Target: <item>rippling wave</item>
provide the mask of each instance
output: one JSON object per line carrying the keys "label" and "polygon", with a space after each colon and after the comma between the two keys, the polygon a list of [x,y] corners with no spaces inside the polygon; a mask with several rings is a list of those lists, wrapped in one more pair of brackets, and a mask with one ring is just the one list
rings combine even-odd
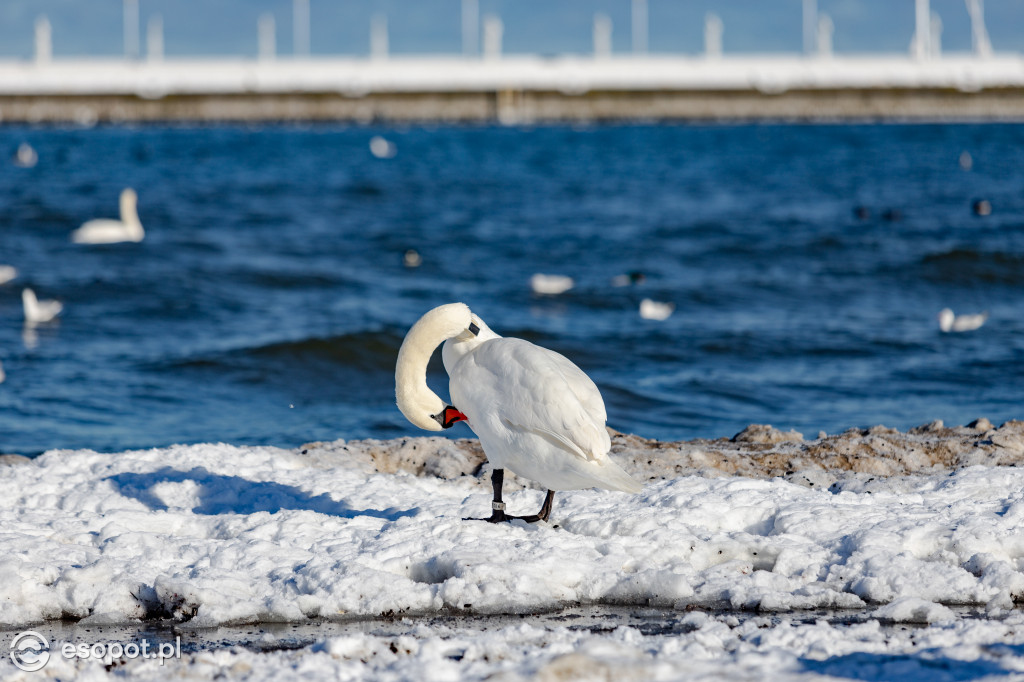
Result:
{"label": "rippling wave", "polygon": [[1024,284],[1024,252],[1010,253],[998,251],[983,251],[971,248],[955,248],[944,252],[929,254],[921,260],[926,276],[939,282],[990,283],[1015,286]]}

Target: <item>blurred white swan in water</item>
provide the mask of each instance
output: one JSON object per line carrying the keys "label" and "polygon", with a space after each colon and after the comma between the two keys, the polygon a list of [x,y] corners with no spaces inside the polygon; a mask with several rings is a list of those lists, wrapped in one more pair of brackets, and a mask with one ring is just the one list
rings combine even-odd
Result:
{"label": "blurred white swan in water", "polygon": [[639,313],[642,318],[651,320],[662,321],[668,318],[673,313],[675,306],[673,303],[668,303],[658,302],[648,298],[644,298],[640,304]]}
{"label": "blurred white swan in water", "polygon": [[93,244],[105,244],[123,242],[141,242],[144,237],[144,231],[137,212],[137,194],[132,188],[126,188],[120,194],[120,220],[106,219],[96,219],[88,221],[72,233],[71,238],[74,243]]}
{"label": "blurred white swan in water", "polygon": [[[521,339],[499,337],[463,303],[452,303],[429,310],[409,331],[400,349],[396,370],[396,395],[398,407],[411,423],[426,430],[439,431],[463,420],[477,435],[492,467],[493,502],[490,523],[519,518],[531,522],[548,519],[555,491],[595,487],[634,493],[643,487],[609,458],[610,438],[605,426],[606,410],[599,390],[588,376],[564,356]],[[548,488],[543,506],[538,514],[518,517],[505,514],[500,491],[505,467]],[[426,368],[434,349],[443,342],[442,358],[450,379],[449,391],[454,405],[448,405],[426,385]]]}
{"label": "blurred white swan in water", "polygon": [[24,288],[22,294],[24,317],[27,325],[31,325],[50,322],[63,310],[63,304],[55,300],[38,300],[33,290],[29,288]]}
{"label": "blurred white swan in water", "polygon": [[13,266],[7,265],[0,265],[0,284],[4,284],[12,280],[17,277],[17,270]]}
{"label": "blurred white swan in water", "polygon": [[949,308],[944,308],[938,315],[939,324],[941,332],[962,332],[975,330],[983,326],[989,315],[987,311],[979,314],[957,315]]}
{"label": "blurred white swan in water", "polygon": [[570,277],[562,275],[553,275],[538,273],[532,276],[530,280],[530,285],[533,292],[542,295],[557,295],[565,292],[574,287],[574,280]]}

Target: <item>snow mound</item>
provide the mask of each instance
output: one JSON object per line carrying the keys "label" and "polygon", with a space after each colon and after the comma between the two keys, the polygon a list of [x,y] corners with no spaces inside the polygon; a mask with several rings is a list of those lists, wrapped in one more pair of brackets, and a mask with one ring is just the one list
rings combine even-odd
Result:
{"label": "snow mound", "polygon": [[[613,456],[648,484],[638,496],[602,491],[559,492],[551,524],[489,524],[465,518],[488,515],[490,492],[482,454],[476,441],[427,438],[310,444],[294,450],[209,444],[105,454],[88,451],[56,451],[0,468],[8,493],[0,501],[0,624],[12,626],[63,618],[98,624],[167,617],[199,626],[409,614],[538,612],[573,604],[621,604],[776,611],[890,605],[878,616],[897,621],[943,620],[947,604],[982,605],[997,612],[1024,598],[1024,470],[1013,466],[1022,456],[1022,422],[1011,422],[999,428],[931,426],[902,433],[876,428],[808,441],[791,436],[663,444],[617,433]],[[506,499],[513,514],[539,509],[543,493],[511,484]]]}

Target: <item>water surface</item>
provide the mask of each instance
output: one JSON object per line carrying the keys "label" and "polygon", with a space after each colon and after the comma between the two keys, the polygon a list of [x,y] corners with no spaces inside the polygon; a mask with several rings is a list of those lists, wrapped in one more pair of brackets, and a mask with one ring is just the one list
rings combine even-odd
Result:
{"label": "water surface", "polygon": [[[1020,416],[1024,362],[1024,125],[761,126],[509,128],[213,127],[0,128],[0,151],[28,140],[40,155],[34,169],[0,164],[0,262],[17,266],[21,278],[0,288],[0,357],[8,377],[0,387],[0,451],[33,454],[52,448],[125,449],[204,441],[295,446],[307,441],[420,434],[393,405],[393,365],[404,333],[423,312],[438,304],[464,300],[499,333],[527,338],[565,354],[590,373],[604,393],[611,427],[661,439],[729,436],[754,421],[815,434],[880,423],[905,428],[936,419],[959,425],[984,415],[996,423]],[[116,215],[118,192],[135,186],[147,238],[140,244],[74,246],[68,234],[87,218]],[[27,331],[21,323],[21,287],[66,303],[60,322]],[[935,315],[946,305],[960,312],[990,311],[986,327],[968,334],[940,334]],[[578,284],[558,298],[532,295],[527,280],[536,272],[570,275]],[[639,301],[645,297],[676,304],[675,313],[663,323],[639,318]],[[395,159],[374,159],[368,141],[379,133],[397,144]],[[640,286],[615,287],[610,279],[633,270],[647,275]],[[979,218],[970,207],[978,197],[991,201],[993,214]],[[429,380],[446,395],[444,372],[436,362]],[[402,265],[407,248],[422,254],[420,268]],[[469,436],[462,425],[448,435]]]}

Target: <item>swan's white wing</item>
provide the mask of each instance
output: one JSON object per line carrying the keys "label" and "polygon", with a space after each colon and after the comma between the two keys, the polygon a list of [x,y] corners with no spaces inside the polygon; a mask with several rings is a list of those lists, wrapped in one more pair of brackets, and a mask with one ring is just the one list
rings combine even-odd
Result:
{"label": "swan's white wing", "polygon": [[563,356],[520,339],[501,339],[486,342],[469,354],[453,368],[451,393],[457,407],[469,415],[471,425],[485,419],[497,419],[507,428],[528,430],[561,444],[568,451],[587,460],[602,460],[610,448],[610,439],[604,426],[606,412],[598,389],[585,373]]}

